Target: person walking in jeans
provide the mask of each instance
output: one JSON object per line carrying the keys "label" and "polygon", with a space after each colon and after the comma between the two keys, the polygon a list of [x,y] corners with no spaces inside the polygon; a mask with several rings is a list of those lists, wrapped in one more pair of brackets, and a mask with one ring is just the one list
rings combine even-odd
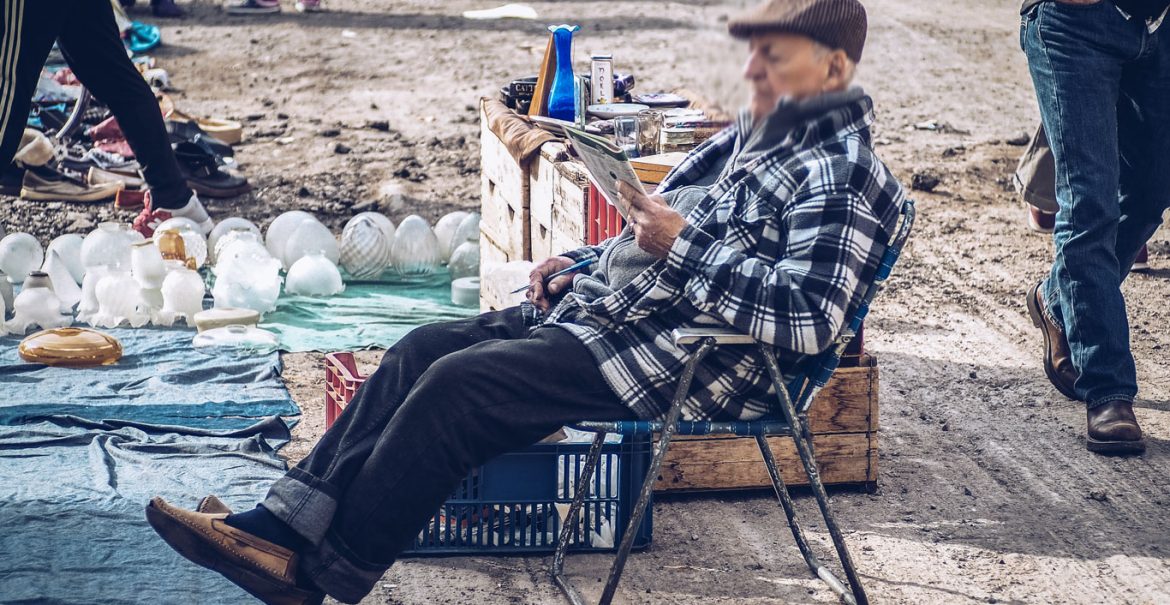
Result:
{"label": "person walking in jeans", "polygon": [[1139,453],[1145,450],[1141,431],[1132,408],[1137,391],[1135,364],[1130,348],[1128,319],[1120,285],[1130,271],[1139,251],[1160,224],[1162,213],[1170,204],[1170,29],[1162,26],[1170,0],[1027,0],[1022,7],[1021,37],[1056,165],[1058,210],[1054,230],[1055,256],[1049,277],[1030,289],[1027,302],[1030,314],[1045,336],[1045,373],[1060,393],[1087,404],[1087,448],[1100,453]]}
{"label": "person walking in jeans", "polygon": [[137,223],[151,228],[172,215],[193,219],[206,234],[214,225],[200,201],[188,185],[175,158],[155,95],[128,56],[115,20],[112,5],[106,0],[0,0],[0,166],[7,166],[16,152],[23,132],[40,72],[55,40],[78,80],[111,109],[143,170],[144,179],[150,187],[152,205],[145,208]]}

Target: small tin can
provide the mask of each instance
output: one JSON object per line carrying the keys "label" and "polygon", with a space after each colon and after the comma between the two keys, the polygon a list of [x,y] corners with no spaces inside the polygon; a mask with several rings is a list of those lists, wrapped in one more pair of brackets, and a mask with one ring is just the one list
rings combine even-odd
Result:
{"label": "small tin can", "polygon": [[614,102],[614,89],[612,61],[612,54],[592,54],[591,59],[591,86],[592,92],[590,100],[591,104],[608,104]]}

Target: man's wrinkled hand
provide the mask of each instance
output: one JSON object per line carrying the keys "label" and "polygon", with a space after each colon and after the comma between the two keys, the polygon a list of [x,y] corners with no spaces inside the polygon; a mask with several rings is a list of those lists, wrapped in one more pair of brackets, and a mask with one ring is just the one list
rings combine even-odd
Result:
{"label": "man's wrinkled hand", "polygon": [[669,206],[661,195],[648,195],[643,191],[619,180],[618,185],[620,199],[629,210],[627,219],[639,247],[657,258],[666,258],[676,239],[686,225],[685,218]]}
{"label": "man's wrinkled hand", "polygon": [[548,276],[565,269],[574,263],[573,259],[563,256],[549,257],[536,266],[529,274],[530,283],[526,298],[542,311],[547,311],[550,305],[550,298],[566,291],[570,286],[576,271],[559,276],[547,282]]}

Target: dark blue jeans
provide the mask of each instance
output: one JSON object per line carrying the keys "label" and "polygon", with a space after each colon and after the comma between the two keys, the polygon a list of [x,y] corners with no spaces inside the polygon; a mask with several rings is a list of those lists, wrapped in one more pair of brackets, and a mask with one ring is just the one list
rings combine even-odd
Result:
{"label": "dark blue jeans", "polygon": [[1023,17],[1020,43],[1025,51],[1056,164],[1056,195],[1059,205],[1054,233],[1055,257],[1044,291],[1051,319],[1066,330],[1073,363],[1080,373],[1074,389],[1090,408],[1117,399],[1132,401],[1137,392],[1136,373],[1129,341],[1129,324],[1120,287],[1141,247],[1160,225],[1163,211],[1170,206],[1170,22],[1151,35],[1141,19],[1126,19],[1109,0],[1086,5],[1043,2]]}

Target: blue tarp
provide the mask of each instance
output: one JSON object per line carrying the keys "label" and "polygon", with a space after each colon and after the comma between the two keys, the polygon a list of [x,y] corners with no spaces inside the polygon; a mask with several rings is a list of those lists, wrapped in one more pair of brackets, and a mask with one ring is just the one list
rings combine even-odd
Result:
{"label": "blue tarp", "polygon": [[249,426],[259,418],[276,415],[295,415],[299,413],[281,379],[281,364],[277,353],[230,359],[218,358],[195,351],[191,344],[194,330],[145,328],[107,330],[123,345],[124,357],[115,365],[92,368],[57,368],[23,362],[17,353],[18,337],[0,338],[0,386],[4,393],[0,400],[0,425],[18,424],[33,416],[71,415],[95,421],[114,419],[153,424],[214,428],[237,428]]}
{"label": "blue tarp", "polygon": [[271,418],[239,431],[217,431],[117,422],[94,422],[74,417],[54,417],[0,430],[0,603],[103,603],[254,603],[252,597],[217,575],[184,560],[156,536],[144,518],[144,505],[155,495],[192,509],[201,496],[214,493],[236,510],[249,508],[262,498],[268,485],[282,474],[286,465],[274,455],[274,449],[289,439],[288,427],[278,418]]}

